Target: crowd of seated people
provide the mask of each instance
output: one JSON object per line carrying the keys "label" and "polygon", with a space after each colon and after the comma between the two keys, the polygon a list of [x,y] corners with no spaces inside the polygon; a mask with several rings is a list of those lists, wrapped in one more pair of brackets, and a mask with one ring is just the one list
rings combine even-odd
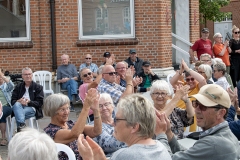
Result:
{"label": "crowd of seated people", "polygon": [[[77,159],[103,159],[107,156],[114,160],[121,159],[150,159],[194,159],[210,158],[209,152],[215,152],[228,151],[231,158],[236,158],[240,152],[239,148],[234,141],[240,139],[240,120],[235,120],[236,114],[240,119],[240,113],[237,89],[232,90],[229,82],[226,64],[217,60],[213,61],[212,57],[207,54],[202,54],[194,69],[190,68],[183,59],[175,75],[170,80],[171,86],[165,80],[161,80],[151,69],[151,62],[142,60],[138,57],[134,48],[129,51],[129,57],[125,61],[115,62],[114,55],[109,52],[104,53],[105,62],[99,67],[91,61],[94,57],[88,53],[85,57],[85,62],[80,65],[79,74],[74,64],[71,64],[69,56],[65,54],[61,56],[62,65],[58,67],[57,74],[57,79],[63,89],[68,90],[68,96],[61,94],[54,94],[47,97],[43,104],[43,87],[32,81],[32,70],[27,67],[22,70],[23,83],[18,84],[14,89],[11,80],[7,80],[0,72],[0,95],[3,106],[0,113],[0,127],[2,134],[1,145],[7,145],[5,132],[6,128],[6,117],[13,113],[16,119],[17,125],[17,131],[20,132],[26,127],[25,120],[31,117],[42,118],[43,115],[41,111],[43,106],[44,115],[51,118],[49,125],[44,127],[44,132],[52,138],[54,143],[62,143],[68,145],[73,151]],[[184,128],[190,126],[190,132],[196,131],[197,126],[202,128],[199,138],[201,139],[191,149],[185,150],[179,146],[177,140],[184,138]],[[76,101],[81,100],[83,103],[83,107],[75,123],[69,119],[70,109],[74,110],[72,102],[74,97]],[[214,136],[212,137],[219,143],[226,143],[227,145],[236,147],[230,151],[228,147],[218,146],[214,143],[210,144],[211,138],[211,132]],[[147,91],[150,95],[153,104],[140,94]],[[228,142],[224,139],[220,140],[218,132],[221,132],[233,142]],[[58,159],[66,159],[66,155],[63,151],[58,154]],[[206,143],[208,147],[202,151],[199,149],[204,147],[204,138],[207,137]],[[224,152],[213,158],[225,158]],[[76,81],[79,77],[83,83],[79,87]],[[90,123],[86,124],[87,117],[90,117]],[[170,93],[171,88],[175,91],[172,96]],[[194,152],[201,152],[201,155],[196,153]],[[216,150],[210,149],[208,148],[216,148]],[[221,99],[225,99],[223,103]]]}

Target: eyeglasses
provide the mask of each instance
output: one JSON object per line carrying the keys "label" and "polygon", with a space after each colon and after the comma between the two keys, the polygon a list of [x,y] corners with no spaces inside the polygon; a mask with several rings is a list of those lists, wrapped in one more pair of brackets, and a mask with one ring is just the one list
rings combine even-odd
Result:
{"label": "eyeglasses", "polygon": [[109,74],[109,76],[117,75],[117,72],[110,72],[108,73],[102,73],[105,74]]}
{"label": "eyeglasses", "polygon": [[186,78],[186,82],[194,81],[196,79],[192,78]]}
{"label": "eyeglasses", "polygon": [[114,117],[114,125],[116,126],[117,121],[123,120],[126,121],[128,120],[124,119]]}
{"label": "eyeglasses", "polygon": [[205,111],[208,109],[206,108],[210,108],[223,109],[221,107],[215,106],[207,107],[203,105],[198,101],[196,100],[197,101],[193,101],[193,105],[192,105],[196,110],[197,106],[201,111]]}
{"label": "eyeglasses", "polygon": [[67,112],[70,110],[70,107],[66,107],[68,108],[62,108],[57,111],[58,112],[62,113]]}
{"label": "eyeglasses", "polygon": [[90,58],[84,58],[87,59],[92,59]]}
{"label": "eyeglasses", "polygon": [[162,98],[166,97],[167,93],[161,92],[162,93],[158,92],[155,92],[157,93],[152,93],[154,96],[159,97],[161,94],[161,97],[164,97]]}
{"label": "eyeglasses", "polygon": [[240,34],[240,31],[236,32],[233,33],[237,34]]}
{"label": "eyeglasses", "polygon": [[33,74],[31,73],[27,74],[21,74],[24,76],[31,76]]}
{"label": "eyeglasses", "polygon": [[89,74],[89,76],[92,75],[92,72],[90,72],[88,73],[83,75],[83,77],[87,77]]}
{"label": "eyeglasses", "polygon": [[199,74],[202,74],[206,72],[198,71]]}
{"label": "eyeglasses", "polygon": [[99,104],[99,108],[100,110],[104,108],[102,107],[108,107],[111,103],[112,102],[107,102],[103,104]]}
{"label": "eyeglasses", "polygon": [[210,60],[200,60],[203,62],[208,62],[212,60]]}
{"label": "eyeglasses", "polygon": [[123,67],[119,68],[115,68],[121,70],[127,69],[126,68],[126,67]]}

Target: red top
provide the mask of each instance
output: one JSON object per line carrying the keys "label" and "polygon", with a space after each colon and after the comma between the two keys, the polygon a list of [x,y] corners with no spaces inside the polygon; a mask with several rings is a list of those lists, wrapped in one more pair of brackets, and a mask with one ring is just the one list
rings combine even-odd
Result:
{"label": "red top", "polygon": [[197,40],[191,48],[192,50],[197,52],[198,60],[200,60],[201,53],[202,54],[207,53],[213,57],[212,48],[212,44],[211,40],[207,39],[207,40],[206,40],[201,39]]}

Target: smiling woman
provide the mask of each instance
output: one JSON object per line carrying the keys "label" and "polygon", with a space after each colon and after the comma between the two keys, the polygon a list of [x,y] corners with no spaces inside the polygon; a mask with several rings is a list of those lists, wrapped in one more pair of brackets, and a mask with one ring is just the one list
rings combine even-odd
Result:
{"label": "smiling woman", "polygon": [[[68,120],[70,111],[69,108],[70,102],[68,97],[62,94],[54,94],[49,96],[45,99],[44,106],[44,111],[45,115],[51,117],[51,123],[43,130],[57,143],[62,143],[67,145],[72,149],[75,154],[77,160],[81,159],[77,147],[77,141],[78,135],[82,133],[91,137],[95,137],[99,135],[102,131],[101,126],[102,126],[101,119],[99,116],[99,110],[98,103],[99,97],[98,93],[96,89],[90,89],[87,93],[85,100],[83,104],[83,108],[76,122]],[[90,107],[90,105],[96,117],[94,121],[94,126],[85,125],[86,121]],[[65,153],[61,152],[58,159],[65,160],[67,155]]]}

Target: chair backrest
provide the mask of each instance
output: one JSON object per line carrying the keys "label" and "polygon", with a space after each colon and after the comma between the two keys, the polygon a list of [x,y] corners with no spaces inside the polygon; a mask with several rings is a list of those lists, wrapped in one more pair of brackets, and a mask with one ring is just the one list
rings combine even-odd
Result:
{"label": "chair backrest", "polygon": [[56,147],[57,147],[57,151],[60,152],[61,151],[66,153],[68,157],[69,160],[76,160],[75,154],[74,153],[72,149],[68,146],[64,144],[59,143],[55,143]]}
{"label": "chair backrest", "polygon": [[[47,71],[37,71],[33,73],[33,81],[37,83],[38,81],[39,83],[39,84],[43,86],[44,93],[49,93],[53,94],[53,91],[51,87],[52,76],[51,72]],[[48,80],[48,87],[47,87],[46,83]]]}
{"label": "chair backrest", "polygon": [[177,73],[174,72],[167,75],[167,81],[169,85],[170,89],[171,95],[174,94],[174,91],[172,86],[170,82],[171,78]]}

